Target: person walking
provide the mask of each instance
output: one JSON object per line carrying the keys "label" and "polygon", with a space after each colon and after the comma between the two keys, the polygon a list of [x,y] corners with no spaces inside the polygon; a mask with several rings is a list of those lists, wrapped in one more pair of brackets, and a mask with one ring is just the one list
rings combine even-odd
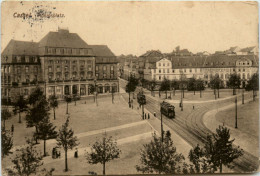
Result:
{"label": "person walking", "polygon": [[154,117],[156,117],[156,112],[154,112]]}
{"label": "person walking", "polygon": [[145,120],[146,118],[146,112],[145,114]]}
{"label": "person walking", "polygon": [[148,112],[148,119],[150,119],[150,116]]}
{"label": "person walking", "polygon": [[76,150],[74,154],[74,158],[78,158],[78,149],[76,147]]}
{"label": "person walking", "polygon": [[14,131],[14,125],[12,123],[11,130],[12,134]]}

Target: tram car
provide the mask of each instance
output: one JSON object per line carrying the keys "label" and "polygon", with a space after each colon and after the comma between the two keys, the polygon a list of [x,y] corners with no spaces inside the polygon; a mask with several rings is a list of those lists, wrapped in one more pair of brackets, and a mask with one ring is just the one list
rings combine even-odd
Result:
{"label": "tram car", "polygon": [[146,100],[146,98],[144,94],[140,92],[137,94],[137,99],[138,103],[141,101],[145,101],[145,102],[144,102],[141,104],[146,104]]}
{"label": "tram car", "polygon": [[167,117],[173,119],[171,118],[175,118],[175,107],[167,102],[163,101],[161,104],[161,113]]}

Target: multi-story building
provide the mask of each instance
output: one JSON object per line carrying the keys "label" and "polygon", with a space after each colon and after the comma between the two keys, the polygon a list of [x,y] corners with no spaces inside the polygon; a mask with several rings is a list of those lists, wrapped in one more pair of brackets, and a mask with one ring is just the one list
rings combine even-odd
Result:
{"label": "multi-story building", "polygon": [[223,81],[225,86],[230,75],[234,73],[238,74],[241,79],[241,84],[244,88],[248,81],[254,73],[258,73],[258,57],[254,55],[231,56],[223,55],[219,56],[210,56],[200,57],[196,56],[186,57],[177,57],[163,58],[155,63],[155,68],[150,68],[151,74],[149,80],[153,79],[157,81],[161,81],[165,78],[172,80],[176,80],[192,78],[200,79],[204,80],[206,86],[214,76],[218,75]]}
{"label": "multi-story building", "polygon": [[41,87],[47,96],[54,94],[59,98],[63,98],[64,95],[77,94],[83,97],[93,93],[92,88],[96,86],[99,93],[109,92],[118,90],[117,68],[117,62],[116,57],[106,45],[89,45],[75,33],[71,33],[65,29],[59,29],[58,32],[50,32],[41,40],[38,43],[34,42],[24,42],[11,40],[2,53],[2,98],[11,98],[10,94],[14,95],[19,94],[27,96],[37,85]]}

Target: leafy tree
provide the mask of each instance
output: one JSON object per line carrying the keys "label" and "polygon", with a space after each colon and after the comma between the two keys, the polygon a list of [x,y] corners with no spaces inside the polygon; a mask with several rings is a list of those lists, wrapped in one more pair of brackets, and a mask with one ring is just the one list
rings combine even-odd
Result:
{"label": "leafy tree", "polygon": [[48,117],[46,117],[39,123],[38,130],[38,135],[39,139],[45,140],[44,141],[44,156],[46,156],[46,140],[51,139],[53,139],[57,137],[57,132],[55,130],[56,126],[53,126],[53,125],[50,121]]}
{"label": "leafy tree", "polygon": [[26,121],[27,127],[35,127],[35,139],[36,143],[38,143],[37,140],[38,136],[37,138],[38,133],[39,123],[45,118],[49,117],[49,111],[50,109],[49,104],[44,96],[43,96],[35,102],[28,110],[26,116]]}
{"label": "leafy tree", "polygon": [[90,84],[88,87],[89,89],[89,93],[92,94],[94,93],[95,89],[94,85]]}
{"label": "leafy tree", "polygon": [[49,102],[50,106],[53,110],[54,116],[54,121],[56,119],[55,110],[58,106],[58,101],[56,96],[54,95],[53,95],[49,97]]}
{"label": "leafy tree", "polygon": [[229,129],[223,126],[218,126],[220,127],[216,129],[216,133],[211,136],[210,135],[207,137],[207,141],[205,147],[205,154],[208,159],[209,157],[210,162],[213,163],[214,167],[215,167],[214,170],[216,170],[216,168],[219,168],[221,174],[222,172],[222,166],[224,165],[230,168],[234,167],[230,164],[234,161],[233,160],[243,155],[243,150],[238,147],[234,147],[233,145],[234,139],[230,141],[230,133]]}
{"label": "leafy tree", "polygon": [[202,96],[202,90],[206,89],[205,88],[205,86],[203,80],[199,79],[196,81],[196,87],[199,92],[200,90],[200,99]]}
{"label": "leafy tree", "polygon": [[79,145],[79,143],[77,143],[78,140],[76,136],[74,136],[74,131],[71,129],[69,129],[69,118],[67,118],[66,122],[62,125],[61,129],[59,129],[58,135],[56,139],[57,141],[57,145],[62,147],[64,149],[65,153],[65,169],[66,173],[68,170],[68,166],[67,153],[70,148],[71,150],[75,147]]}
{"label": "leafy tree", "polygon": [[154,78],[152,81],[150,81],[151,94],[151,96],[156,86],[156,82]]}
{"label": "leafy tree", "polygon": [[180,165],[184,159],[184,155],[176,153],[176,146],[175,148],[172,139],[171,141],[171,136],[169,132],[168,132],[164,134],[164,138],[163,143],[161,139],[161,138],[156,136],[156,134],[153,134],[153,139],[149,144],[145,144],[143,149],[141,149],[141,165],[137,165],[136,167],[137,171],[145,173],[150,173],[169,174],[180,173],[181,171],[181,167]]}
{"label": "leafy tree", "polygon": [[211,79],[210,82],[210,86],[213,90],[214,88],[215,99],[216,97],[216,90],[218,90],[218,99],[219,97],[219,89],[223,87],[224,84],[222,79],[218,77],[220,76],[218,75],[217,75]]}
{"label": "leafy tree", "polygon": [[145,95],[142,94],[144,93],[139,92],[137,96],[137,100],[140,106],[142,106],[142,116],[144,119],[144,106],[146,103],[146,99]]}
{"label": "leafy tree", "polygon": [[171,90],[170,89],[170,81],[167,79],[165,77],[161,84],[160,89],[160,91],[165,91],[166,95],[166,100],[167,98],[167,91]]}
{"label": "leafy tree", "polygon": [[253,74],[251,78],[248,82],[248,83],[245,88],[247,91],[253,90],[253,100],[255,100],[255,95],[256,97],[255,92],[255,91],[259,89],[259,75],[255,73],[254,76]]}
{"label": "leafy tree", "polygon": [[3,121],[3,129],[5,129],[5,121],[9,119],[11,116],[11,112],[6,108],[2,108],[1,111],[1,121]]}
{"label": "leafy tree", "polygon": [[126,92],[129,93],[129,108],[130,106],[130,93],[135,91],[136,88],[138,84],[138,80],[132,75],[130,75],[130,77],[125,89]]}
{"label": "leafy tree", "polygon": [[29,95],[28,102],[31,106],[32,105],[41,99],[42,99],[43,95],[44,97],[43,91],[39,88],[41,87],[36,87],[36,89]]}
{"label": "leafy tree", "polygon": [[191,78],[188,80],[188,84],[187,87],[188,91],[194,91],[194,96],[195,94],[195,92],[197,88],[196,85],[196,79],[195,78]]}
{"label": "leafy tree", "polygon": [[39,167],[43,165],[42,158],[42,156],[41,155],[37,153],[37,151],[33,145],[32,141],[31,140],[27,140],[27,145],[25,148],[17,149],[17,153],[15,157],[12,161],[14,165],[14,167],[12,170],[8,168],[9,174],[16,175],[28,176],[32,174],[37,174],[39,170]]}
{"label": "leafy tree", "polygon": [[72,100],[73,99],[69,96],[65,96],[65,100],[67,104],[66,114],[68,114],[68,105]]}
{"label": "leafy tree", "polygon": [[106,137],[106,134],[101,141],[98,141],[94,143],[91,149],[91,152],[87,154],[86,158],[89,164],[96,164],[101,163],[103,166],[103,175],[105,175],[105,167],[106,163],[117,158],[119,158],[120,153],[121,153],[120,149],[118,149],[116,141],[113,141],[111,135],[110,137]]}
{"label": "leafy tree", "polygon": [[7,156],[13,152],[9,151],[12,149],[13,145],[13,138],[10,132],[3,129],[1,131],[1,149],[2,159],[5,156]]}
{"label": "leafy tree", "polygon": [[231,74],[228,81],[227,82],[227,86],[231,88],[233,88],[233,95],[236,95],[236,89],[240,87],[241,83],[241,80],[239,75],[234,73],[235,74]]}
{"label": "leafy tree", "polygon": [[77,94],[73,94],[73,100],[75,104],[76,107],[76,102],[80,99],[78,95]]}
{"label": "leafy tree", "polygon": [[14,114],[17,114],[18,111],[19,114],[19,123],[21,123],[21,113],[27,110],[27,101],[22,97],[24,96],[19,96],[19,97],[15,103],[14,101],[14,111],[13,109]]}

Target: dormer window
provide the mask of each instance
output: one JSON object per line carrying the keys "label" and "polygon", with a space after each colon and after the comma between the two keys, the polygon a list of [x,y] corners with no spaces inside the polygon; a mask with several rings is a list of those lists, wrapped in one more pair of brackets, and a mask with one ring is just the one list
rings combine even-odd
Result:
{"label": "dormer window", "polygon": [[29,63],[29,56],[25,56],[25,62],[28,63]]}
{"label": "dormer window", "polygon": [[21,60],[21,56],[17,56],[16,59],[17,57],[17,62],[19,62],[20,64]]}
{"label": "dormer window", "polygon": [[60,53],[63,54],[64,54],[64,49],[62,49],[64,48],[60,49]]}
{"label": "dormer window", "polygon": [[67,53],[70,54],[72,54],[72,49],[67,49]]}
{"label": "dormer window", "polygon": [[56,54],[56,49],[54,48],[52,48],[52,53],[55,54]]}
{"label": "dormer window", "polygon": [[33,62],[37,63],[38,60],[37,57],[33,57]]}

